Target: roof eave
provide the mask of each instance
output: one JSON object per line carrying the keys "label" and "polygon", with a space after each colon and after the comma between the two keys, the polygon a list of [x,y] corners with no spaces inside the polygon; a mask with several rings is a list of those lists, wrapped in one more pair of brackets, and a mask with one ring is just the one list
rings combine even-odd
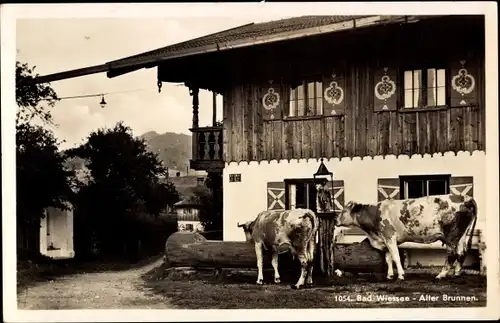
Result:
{"label": "roof eave", "polygon": [[125,74],[125,72],[121,72],[113,73],[112,70],[120,70],[134,66],[134,70],[140,69],[146,65],[154,65],[156,66],[165,61],[172,59],[203,54],[245,47],[301,38],[317,35],[342,31],[371,27],[384,24],[407,23],[416,22],[422,19],[434,17],[438,17],[437,15],[429,16],[401,16],[380,15],[369,17],[359,18],[323,26],[304,29],[299,32],[293,31],[276,34],[257,37],[251,41],[245,40],[239,40],[222,43],[218,43],[179,52],[175,54],[168,54],[160,56],[148,57],[140,57],[133,59],[108,62],[110,69],[107,77],[113,77]]}
{"label": "roof eave", "polygon": [[294,31],[285,32],[271,35],[256,37],[250,41],[246,40],[239,40],[222,43],[217,43],[197,48],[180,51],[175,54],[168,54],[150,57],[141,57],[111,61],[101,65],[94,66],[41,76],[34,79],[33,83],[43,83],[93,74],[97,73],[106,72],[108,78],[112,78],[145,68],[155,67],[164,62],[172,59],[191,56],[233,49],[265,44],[281,41],[296,39],[317,35],[336,32],[363,28],[386,24],[405,23],[416,22],[423,19],[445,16],[443,15],[411,16],[392,15],[380,15],[368,17],[359,18],[323,26],[304,29],[298,32]]}

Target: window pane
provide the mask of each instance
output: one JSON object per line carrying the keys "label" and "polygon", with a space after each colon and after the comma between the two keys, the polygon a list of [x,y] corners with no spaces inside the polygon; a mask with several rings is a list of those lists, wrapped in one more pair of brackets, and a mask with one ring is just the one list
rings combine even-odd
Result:
{"label": "window pane", "polygon": [[297,102],[298,110],[297,108],[298,113],[297,111],[297,116],[304,116],[304,100],[302,99],[295,101]]}
{"label": "window pane", "polygon": [[309,185],[309,191],[308,189],[309,195],[309,203],[308,208],[314,212],[318,211],[317,210],[316,206],[316,190],[315,185],[311,184],[307,184]]}
{"label": "window pane", "polygon": [[307,115],[315,115],[316,111],[315,110],[315,103],[316,99],[312,98],[311,98],[308,100]]}
{"label": "window pane", "polygon": [[436,78],[436,69],[428,69],[427,72],[427,106],[436,106],[436,95],[437,97],[436,90],[436,85],[437,87]]}
{"label": "window pane", "polygon": [[323,93],[323,89],[322,82],[316,82],[316,98],[322,98]]}
{"label": "window pane", "polygon": [[407,195],[406,198],[416,198],[424,196],[426,196],[425,188],[424,184],[425,182],[421,180],[411,180],[406,182],[407,191]]}
{"label": "window pane", "polygon": [[308,85],[307,90],[307,94],[308,98],[314,98],[315,96],[315,82],[309,82]]}
{"label": "window pane", "polygon": [[297,99],[304,99],[304,90],[305,90],[303,85],[299,85],[297,88]]}
{"label": "window pane", "polygon": [[404,74],[404,88],[405,90],[410,89],[414,88],[413,87],[412,79],[413,75],[413,71],[405,71]]}
{"label": "window pane", "polygon": [[446,76],[445,69],[440,69],[438,70],[437,71],[437,105],[442,106],[446,104]]}
{"label": "window pane", "polygon": [[323,113],[323,100],[320,96],[320,98],[316,98],[316,103],[317,113],[318,115],[322,115]]}
{"label": "window pane", "polygon": [[296,208],[307,208],[306,203],[306,189],[304,184],[297,184],[296,187],[296,202],[295,204]]}
{"label": "window pane", "polygon": [[294,88],[290,90],[290,100],[296,100],[297,98],[297,88]]}
{"label": "window pane", "polygon": [[413,86],[414,90],[413,105],[414,107],[418,107],[420,106],[421,94],[420,96],[421,89],[420,89],[422,82],[422,71],[420,70],[416,70],[414,71],[413,72]]}
{"label": "window pane", "polygon": [[298,101],[290,101],[289,108],[289,116],[296,116],[297,102]]}
{"label": "window pane", "polygon": [[428,195],[437,195],[448,194],[448,184],[446,180],[429,180],[428,183]]}
{"label": "window pane", "polygon": [[405,90],[405,95],[404,100],[405,108],[413,108],[413,91],[412,89],[409,89]]}

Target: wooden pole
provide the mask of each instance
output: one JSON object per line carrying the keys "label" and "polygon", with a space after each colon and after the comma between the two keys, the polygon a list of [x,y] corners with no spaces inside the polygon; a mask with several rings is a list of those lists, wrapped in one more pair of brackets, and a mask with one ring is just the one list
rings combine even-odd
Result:
{"label": "wooden pole", "polygon": [[217,106],[216,99],[217,93],[215,92],[213,92],[213,120],[212,124],[215,128],[216,125],[217,119]]}

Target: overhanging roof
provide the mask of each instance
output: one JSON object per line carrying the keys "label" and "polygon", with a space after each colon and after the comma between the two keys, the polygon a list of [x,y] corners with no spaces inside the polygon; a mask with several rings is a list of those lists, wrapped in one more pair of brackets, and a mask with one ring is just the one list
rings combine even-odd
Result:
{"label": "overhanging roof", "polygon": [[192,56],[221,51],[247,47],[275,42],[295,39],[317,35],[361,28],[385,24],[415,22],[420,20],[440,16],[407,16],[397,15],[389,16],[305,16],[260,23],[252,23],[194,39],[124,58],[108,62],[104,64],[37,77],[34,81],[38,83],[44,83],[98,73],[107,72],[107,76],[111,78],[144,68],[154,67],[165,61],[176,58]]}

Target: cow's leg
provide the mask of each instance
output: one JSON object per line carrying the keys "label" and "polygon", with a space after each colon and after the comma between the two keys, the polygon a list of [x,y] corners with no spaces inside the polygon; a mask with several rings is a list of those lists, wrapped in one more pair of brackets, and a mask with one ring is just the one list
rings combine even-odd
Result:
{"label": "cow's leg", "polygon": [[386,276],[388,280],[392,280],[394,274],[393,269],[393,260],[390,252],[387,250],[385,254],[385,258],[387,265],[387,276]]}
{"label": "cow's leg", "polygon": [[255,249],[257,261],[258,275],[256,283],[260,285],[264,284],[263,283],[263,258],[262,243],[260,242],[256,242],[255,245]]}
{"label": "cow's leg", "polygon": [[[396,241],[392,240],[387,242],[387,247],[392,259],[396,264],[396,266],[398,273],[398,280],[404,280],[404,271],[399,254],[399,250]],[[389,272],[388,270],[388,274],[389,276]],[[387,261],[387,256],[386,259]]]}
{"label": "cow's leg", "polygon": [[311,287],[313,283],[312,275],[313,273],[314,261],[315,245],[315,241],[311,240],[309,243],[307,255],[308,255],[308,263],[307,274],[306,285],[307,287]]}
{"label": "cow's leg", "polygon": [[306,252],[307,251],[303,250],[299,253],[298,257],[300,262],[300,275],[299,279],[296,284],[291,286],[294,289],[298,289],[302,287],[304,287],[304,282],[306,278],[307,273],[308,257],[306,256]]}
{"label": "cow's leg", "polygon": [[281,282],[280,279],[280,277],[278,269],[278,253],[277,251],[273,251],[272,258],[272,265],[274,269],[274,282],[278,284]]}
{"label": "cow's leg", "polygon": [[454,251],[455,250],[448,249],[448,255],[446,259],[445,264],[442,269],[440,273],[434,278],[439,279],[446,278],[452,269],[452,267],[457,257]]}

